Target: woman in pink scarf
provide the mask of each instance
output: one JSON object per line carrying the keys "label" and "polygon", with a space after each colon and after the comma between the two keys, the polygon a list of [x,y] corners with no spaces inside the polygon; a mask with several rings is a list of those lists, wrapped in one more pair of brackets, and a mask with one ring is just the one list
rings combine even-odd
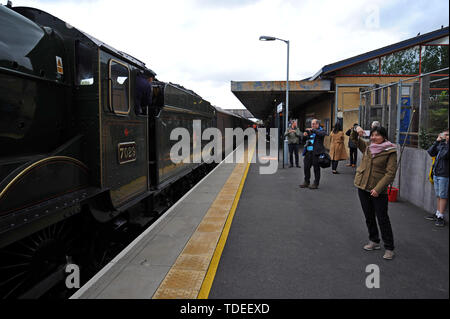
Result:
{"label": "woman in pink scarf", "polygon": [[387,189],[388,185],[392,183],[395,177],[397,166],[397,153],[396,146],[387,140],[387,132],[385,128],[379,126],[373,128],[370,133],[370,143],[361,138],[364,134],[363,128],[358,127],[352,133],[350,137],[364,155],[358,168],[357,167],[354,183],[358,189],[358,193],[362,208],[364,213],[369,234],[369,243],[362,248],[367,251],[377,250],[381,249],[378,227],[379,226],[385,249],[384,259],[389,260],[393,259],[394,255],[394,242],[392,229],[388,213],[388,198]]}

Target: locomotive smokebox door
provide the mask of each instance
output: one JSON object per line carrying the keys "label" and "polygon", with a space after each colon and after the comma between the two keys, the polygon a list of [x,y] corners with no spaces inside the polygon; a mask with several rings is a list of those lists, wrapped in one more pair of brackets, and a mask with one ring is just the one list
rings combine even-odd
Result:
{"label": "locomotive smokebox door", "polygon": [[147,115],[136,115],[134,102],[135,80],[137,70],[133,65],[118,57],[100,50],[101,88],[101,146],[102,180],[103,187],[110,189],[112,204],[117,208],[148,190],[148,148],[147,144],[148,120]]}

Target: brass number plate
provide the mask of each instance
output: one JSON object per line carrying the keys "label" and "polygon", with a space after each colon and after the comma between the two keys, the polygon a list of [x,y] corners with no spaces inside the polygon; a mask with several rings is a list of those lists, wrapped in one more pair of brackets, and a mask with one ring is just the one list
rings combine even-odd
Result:
{"label": "brass number plate", "polygon": [[125,143],[122,143],[118,144],[118,149],[119,163],[122,164],[130,162],[136,161],[136,143],[134,142],[129,142]]}

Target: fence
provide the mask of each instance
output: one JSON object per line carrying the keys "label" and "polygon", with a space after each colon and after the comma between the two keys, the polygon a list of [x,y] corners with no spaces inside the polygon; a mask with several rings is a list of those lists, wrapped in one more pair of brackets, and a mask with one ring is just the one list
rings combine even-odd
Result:
{"label": "fence", "polygon": [[436,138],[438,133],[448,128],[448,107],[449,99],[448,92],[449,84],[448,68],[449,67],[399,81],[384,86],[376,85],[366,90],[360,89],[359,122],[365,130],[369,130],[373,121],[379,121],[388,131],[389,139],[399,144],[417,148],[427,148]]}
{"label": "fence", "polygon": [[436,202],[433,187],[428,178],[428,174],[431,167],[432,160],[425,150],[436,140],[438,133],[448,128],[448,109],[449,99],[448,92],[449,84],[448,67],[439,70],[386,85],[374,87],[360,92],[359,121],[364,129],[369,130],[373,121],[379,121],[388,131],[389,140],[397,142],[399,164],[394,185],[399,188],[399,197],[430,212],[436,211]]}

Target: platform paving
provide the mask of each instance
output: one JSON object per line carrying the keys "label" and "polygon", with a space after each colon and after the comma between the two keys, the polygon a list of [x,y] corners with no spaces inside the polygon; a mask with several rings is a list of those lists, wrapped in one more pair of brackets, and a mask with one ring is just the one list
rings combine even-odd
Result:
{"label": "platform paving", "polygon": [[[332,174],[330,168],[323,170],[319,190],[300,189],[298,185],[303,181],[303,162],[301,157],[301,168],[280,169],[274,175],[259,175],[258,164],[251,164],[212,286],[208,298],[258,298],[284,298],[288,299],[307,298],[384,298],[388,299],[423,298],[449,298],[449,227],[438,228],[430,221],[424,219],[425,211],[406,202],[389,203],[389,210],[397,254],[394,260],[387,261],[382,258],[385,249],[369,252],[362,249],[368,238],[364,217],[353,181],[354,169],[344,166],[345,162],[340,162],[337,175]],[[366,278],[373,272],[366,272],[366,266],[375,264],[380,269],[380,288],[366,288]]]}
{"label": "platform paving", "polygon": [[[186,249],[187,245],[192,238],[216,199],[222,192],[225,184],[234,171],[237,164],[222,162],[214,170],[173,206],[151,226],[147,229],[123,251],[111,261],[97,274],[74,294],[70,299],[151,299],[166,277],[172,277],[171,269],[176,263],[183,268],[186,264],[186,259],[179,259],[180,254]],[[168,287],[163,295],[169,298],[196,298],[196,292],[185,293],[190,287]],[[204,276],[191,270],[185,277]],[[206,262],[200,258],[193,262],[197,264],[202,264]],[[196,280],[196,286],[201,285],[203,277]],[[193,285],[191,281],[183,279],[186,285]],[[207,219],[205,227],[211,226]],[[166,292],[172,289],[172,294]],[[179,273],[174,276],[182,277]],[[204,268],[206,273],[207,264]]]}

